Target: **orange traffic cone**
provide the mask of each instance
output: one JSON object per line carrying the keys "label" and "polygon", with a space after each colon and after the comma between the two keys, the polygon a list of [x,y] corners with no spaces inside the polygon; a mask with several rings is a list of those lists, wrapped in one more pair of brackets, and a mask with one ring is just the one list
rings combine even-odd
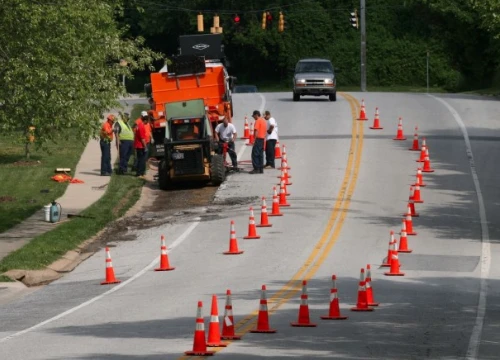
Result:
{"label": "orange traffic cone", "polygon": [[329,314],[327,315],[322,316],[319,318],[326,320],[344,320],[348,318],[347,316],[342,316],[340,312],[339,303],[338,293],[336,285],[336,275],[332,275],[332,287],[330,293],[330,299]]}
{"label": "orange traffic cone", "polygon": [[207,351],[207,347],[206,343],[204,325],[204,320],[202,314],[202,301],[198,301],[197,313],[196,322],[196,328],[194,334],[193,348],[192,351],[185,351],[185,355],[196,356],[211,356],[216,353],[213,351]]}
{"label": "orange traffic cone", "polygon": [[235,225],[233,220],[231,220],[230,225],[230,235],[229,250],[223,253],[223,254],[228,255],[235,255],[244,253],[244,251],[243,250],[239,250],[236,235],[235,229]]}
{"label": "orange traffic cone", "polygon": [[[408,204],[411,211],[411,216],[414,217],[419,217],[419,213],[417,213],[415,209],[415,205],[413,201],[409,201],[409,203]],[[404,213],[403,215],[405,215]]]}
{"label": "orange traffic cone", "polygon": [[391,256],[391,263],[390,272],[385,272],[384,275],[389,276],[404,276],[404,273],[400,272],[400,268],[399,259],[397,253],[393,253]]}
{"label": "orange traffic cone", "polygon": [[285,189],[285,185],[284,181],[281,181],[279,199],[279,205],[280,207],[283,206],[287,207],[292,206],[287,202]]}
{"label": "orange traffic cone", "polygon": [[277,184],[280,185],[281,181],[284,181],[285,183],[285,185],[291,185],[293,184],[289,181],[290,175],[289,177],[288,172],[286,168],[283,168],[281,171],[281,175],[277,177],[280,179],[280,183]]}
{"label": "orange traffic cone", "polygon": [[379,303],[375,302],[374,300],[373,291],[371,283],[372,279],[371,278],[371,268],[370,264],[367,264],[366,275],[366,290],[367,302],[368,306],[379,306]]}
{"label": "orange traffic cone", "polygon": [[226,347],[227,344],[221,342],[221,338],[219,321],[218,310],[218,305],[217,296],[213,294],[212,298],[211,313],[211,317],[209,325],[207,344],[208,347]]}
{"label": "orange traffic cone", "polygon": [[281,181],[283,181],[283,185],[285,194],[286,196],[290,196],[291,195],[288,191],[287,188],[286,179],[285,181],[284,177],[280,177],[280,183],[279,181],[278,185],[281,185]]}
{"label": "orange traffic cone", "polygon": [[412,250],[408,248],[408,242],[406,230],[406,222],[403,218],[402,225],[402,231],[401,229],[399,244],[397,252],[404,253],[410,253],[413,251]]}
{"label": "orange traffic cone", "polygon": [[423,172],[434,172],[435,170],[431,168],[429,156],[428,148],[426,148],[426,152],[424,160]]}
{"label": "orange traffic cone", "polygon": [[419,159],[416,160],[416,162],[424,162],[425,160],[426,151],[427,147],[426,145],[425,138],[423,138],[422,141],[422,146],[421,146]]}
{"label": "orange traffic cone", "polygon": [[377,107],[375,112],[375,116],[373,126],[370,127],[370,129],[376,129],[374,130],[382,129],[384,128],[380,126],[380,122],[379,115],[378,107]]}
{"label": "orange traffic cone", "polygon": [[249,332],[256,333],[275,333],[276,331],[275,329],[271,329],[269,323],[269,319],[267,303],[266,286],[262,284],[261,296],[259,310],[257,323],[257,327]]}
{"label": "orange traffic cone", "polygon": [[392,140],[406,140],[406,137],[404,136],[403,129],[402,117],[399,117],[398,125],[397,130],[397,134],[395,138]]}
{"label": "orange traffic cone", "polygon": [[417,234],[413,229],[413,225],[411,213],[411,209],[408,205],[408,210],[404,220],[403,221],[405,225],[405,228],[407,235],[412,236],[417,235]]}
{"label": "orange traffic cone", "polygon": [[288,164],[287,156],[285,152],[282,156],[281,161],[280,167],[277,169],[281,170],[285,169],[289,170],[291,169],[289,165]]}
{"label": "orange traffic cone", "polygon": [[366,290],[365,271],[363,267],[361,270],[358,290],[357,303],[355,307],[351,308],[351,311],[373,311],[373,308],[368,307]]}
{"label": "orange traffic cone", "polygon": [[254,125],[253,121],[250,125],[250,132],[249,136],[248,141],[246,144],[246,145],[251,146],[253,145],[255,140],[254,135]]}
{"label": "orange traffic cone", "polygon": [[228,289],[226,293],[226,300],[224,316],[223,321],[223,325],[221,339],[226,340],[240,340],[242,337],[235,334],[234,321],[232,306],[231,295],[231,291]]}
{"label": "orange traffic cone", "polygon": [[307,285],[307,281],[303,279],[302,286],[301,303],[299,309],[297,322],[291,322],[291,326],[296,327],[316,327],[318,324],[311,323],[310,320],[309,309],[308,304]]}
{"label": "orange traffic cone", "polygon": [[105,274],[106,278],[105,281],[101,282],[101,285],[112,284],[120,283],[122,281],[115,278],[114,269],[112,263],[112,261],[109,248],[107,246],[105,249],[106,255],[106,259],[105,261],[106,265],[106,269]]}
{"label": "orange traffic cone", "polygon": [[266,201],[265,197],[262,197],[261,216],[260,224],[256,225],[258,227],[270,227],[273,225],[269,223],[267,210]]}
{"label": "orange traffic cone", "polygon": [[247,116],[245,116],[244,121],[244,133],[241,139],[249,139],[250,137],[250,132],[248,122]]}
{"label": "orange traffic cone", "polygon": [[368,119],[366,115],[366,112],[364,100],[363,98],[361,102],[360,114],[358,119],[356,120],[368,120]]}
{"label": "orange traffic cone", "polygon": [[257,233],[256,230],[255,217],[254,219],[253,207],[250,207],[249,227],[248,228],[248,235],[243,238],[246,239],[260,239],[260,237]]}
{"label": "orange traffic cone", "polygon": [[282,147],[283,151],[282,149],[282,156],[285,156],[286,159],[286,153],[287,155],[286,148],[285,144],[283,144]]}
{"label": "orange traffic cone", "polygon": [[381,267],[390,267],[391,263],[391,256],[394,251],[396,251],[396,241],[394,237],[394,233],[391,229],[390,234],[390,240],[389,244],[387,257],[385,258],[385,262],[382,263]]}
{"label": "orange traffic cone", "polygon": [[420,151],[420,149],[418,137],[418,126],[416,126],[414,135],[412,147],[408,150],[415,151]]}
{"label": "orange traffic cone", "polygon": [[160,264],[159,268],[156,268],[155,271],[170,271],[175,269],[176,268],[170,266],[167,252],[167,248],[165,242],[165,238],[162,234],[161,237],[161,249]]}
{"label": "orange traffic cone", "polygon": [[276,141],[275,150],[275,159],[281,159],[282,157],[280,146],[279,140]]}
{"label": "orange traffic cone", "polygon": [[421,187],[425,187],[426,185],[423,181],[422,169],[419,167],[417,170],[415,186],[418,185]]}
{"label": "orange traffic cone", "polygon": [[420,186],[418,185],[416,185],[414,189],[413,202],[417,203],[421,203],[425,202],[421,199]]}
{"label": "orange traffic cone", "polygon": [[272,212],[268,215],[271,216],[283,216],[283,215],[280,211],[279,202],[276,187],[273,187],[273,197]]}

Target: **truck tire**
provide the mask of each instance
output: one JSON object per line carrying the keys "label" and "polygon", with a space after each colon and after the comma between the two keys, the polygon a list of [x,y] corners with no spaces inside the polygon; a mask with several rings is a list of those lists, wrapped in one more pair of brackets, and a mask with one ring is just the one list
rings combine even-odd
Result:
{"label": "truck tire", "polygon": [[293,93],[293,101],[299,101],[300,99],[300,95],[295,93]]}
{"label": "truck tire", "polygon": [[212,185],[217,186],[218,186],[223,183],[226,177],[226,169],[224,165],[224,161],[222,156],[217,154],[216,154],[214,155],[213,155],[210,167],[211,175],[211,179]]}
{"label": "truck tire", "polygon": [[159,163],[158,170],[158,176],[159,186],[161,190],[167,190],[172,189],[172,184],[166,162],[163,158]]}
{"label": "truck tire", "polygon": [[337,101],[336,92],[334,93],[329,95],[329,100],[332,101],[336,101],[336,99]]}

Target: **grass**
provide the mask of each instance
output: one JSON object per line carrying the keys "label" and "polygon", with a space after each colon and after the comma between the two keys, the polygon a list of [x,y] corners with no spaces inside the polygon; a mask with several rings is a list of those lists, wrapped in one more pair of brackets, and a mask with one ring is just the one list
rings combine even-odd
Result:
{"label": "grass", "polygon": [[57,143],[47,146],[50,153],[42,150],[32,150],[30,163],[22,164],[26,159],[24,153],[24,146],[16,143],[10,136],[0,136],[0,184],[3,184],[0,188],[0,234],[26,219],[44,206],[62,195],[66,190],[68,183],[58,183],[50,179],[55,173],[55,168],[62,167],[74,169],[84,149],[84,144],[72,139],[69,132],[66,137],[61,136]]}
{"label": "grass", "polygon": [[[57,260],[68,251],[73,250],[103,229],[111,222],[123,216],[129,208],[133,206],[139,198],[144,181],[133,176],[122,176],[112,175],[104,195],[95,203],[80,213],[80,217],[76,217],[60,224],[52,230],[36,237],[23,247],[11,253],[0,261],[0,273],[15,269],[35,270],[42,269]],[[134,105],[131,115],[132,122],[139,116],[141,111],[147,108],[147,105]],[[11,281],[8,277],[0,275],[0,281]],[[56,166],[68,166],[60,164]],[[40,168],[35,166],[35,170]]]}

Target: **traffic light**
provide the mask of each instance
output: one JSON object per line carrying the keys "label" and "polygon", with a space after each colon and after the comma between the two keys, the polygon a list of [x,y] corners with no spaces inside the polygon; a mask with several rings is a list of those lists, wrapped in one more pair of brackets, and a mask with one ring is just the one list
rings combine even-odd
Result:
{"label": "traffic light", "polygon": [[203,32],[204,30],[203,16],[201,13],[197,15],[197,28],[198,32]]}
{"label": "traffic light", "polygon": [[358,18],[357,9],[355,9],[353,13],[352,11],[350,14],[350,20],[351,26],[357,29],[358,27],[359,29],[359,22]]}
{"label": "traffic light", "polygon": [[266,12],[263,12],[262,17],[262,29],[265,30],[266,28],[266,21],[267,17],[266,16]]}
{"label": "traffic light", "polygon": [[235,14],[237,15],[234,15],[233,19],[233,23],[236,25],[239,25],[240,23],[241,17],[240,19],[239,15]]}
{"label": "traffic light", "polygon": [[284,16],[282,12],[280,12],[279,15],[278,30],[279,32],[283,32],[284,30],[285,21],[284,20]]}
{"label": "traffic light", "polygon": [[266,13],[266,26],[267,28],[271,28],[272,24],[273,18],[270,12],[268,10]]}

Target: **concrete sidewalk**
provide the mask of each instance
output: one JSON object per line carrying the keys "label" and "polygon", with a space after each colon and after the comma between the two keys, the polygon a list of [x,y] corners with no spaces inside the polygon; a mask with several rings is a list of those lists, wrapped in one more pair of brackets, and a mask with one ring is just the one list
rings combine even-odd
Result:
{"label": "concrete sidewalk", "polygon": [[[0,234],[0,260],[12,252],[22,247],[36,237],[55,228],[59,224],[67,220],[67,213],[77,214],[84,210],[102,197],[111,178],[109,177],[100,176],[100,162],[101,154],[98,140],[90,140],[83,152],[74,172],[73,177],[83,181],[84,183],[69,184],[63,196],[55,200],[62,205],[62,214],[60,223],[53,224],[44,221],[44,212],[43,208],[16,226]],[[112,164],[115,162],[118,156],[116,148],[113,143],[111,148],[112,160]],[[123,111],[130,113],[132,106],[125,106]],[[113,110],[109,112],[118,116],[118,110]]]}

